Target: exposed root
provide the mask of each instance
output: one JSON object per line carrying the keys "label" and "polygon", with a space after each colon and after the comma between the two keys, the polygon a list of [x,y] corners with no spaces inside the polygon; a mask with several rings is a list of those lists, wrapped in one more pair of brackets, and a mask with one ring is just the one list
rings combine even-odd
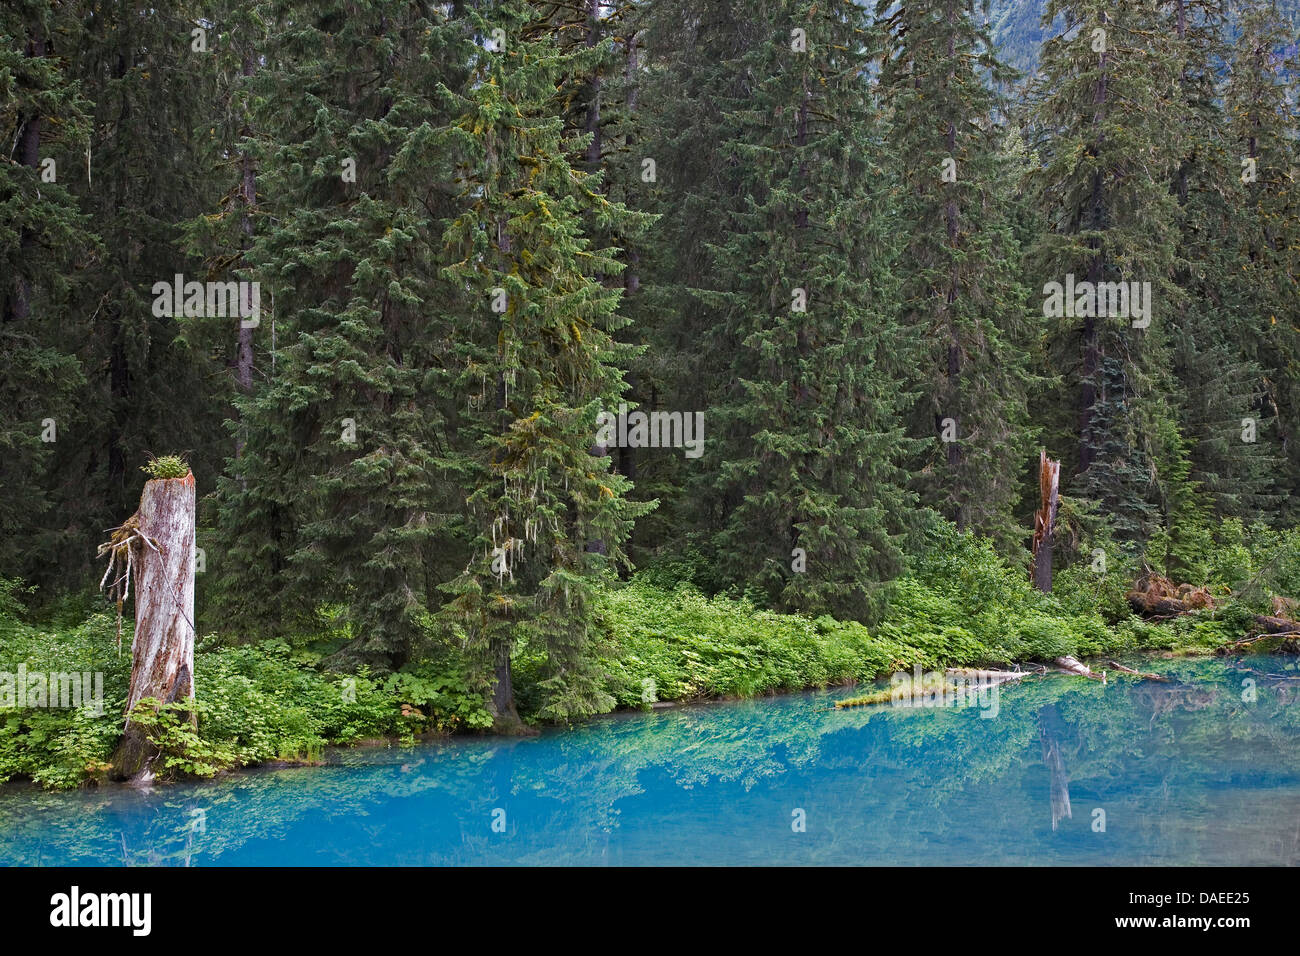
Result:
{"label": "exposed root", "polygon": [[[117,611],[116,645],[119,656],[121,648],[123,605],[130,593],[130,584],[135,564],[135,553],[142,544],[159,553],[158,544],[139,532],[139,513],[137,512],[119,527],[112,530],[109,541],[98,545],[97,557],[109,556],[105,573],[100,582],[100,589],[108,591],[110,599],[115,600]],[[120,571],[117,577],[107,584],[115,569]]]}

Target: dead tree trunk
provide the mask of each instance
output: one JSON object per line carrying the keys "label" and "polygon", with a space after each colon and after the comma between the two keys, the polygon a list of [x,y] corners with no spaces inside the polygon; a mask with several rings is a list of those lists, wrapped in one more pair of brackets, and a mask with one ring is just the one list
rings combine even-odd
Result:
{"label": "dead tree trunk", "polygon": [[122,528],[135,533],[124,540],[131,553],[135,586],[135,629],[132,644],[132,667],[124,735],[113,758],[114,776],[124,779],[148,778],[153,755],[144,732],[128,718],[139,701],[150,698],[165,704],[193,699],[194,608],[195,586],[194,568],[196,489],[192,471],[183,478],[150,480],[145,484],[138,513]]}
{"label": "dead tree trunk", "polygon": [[1055,540],[1054,534],[1058,505],[1059,478],[1060,462],[1048,459],[1044,450],[1040,450],[1040,481],[1041,503],[1035,517],[1035,529],[1033,537],[1033,584],[1044,593],[1050,593],[1052,585],[1053,551]]}

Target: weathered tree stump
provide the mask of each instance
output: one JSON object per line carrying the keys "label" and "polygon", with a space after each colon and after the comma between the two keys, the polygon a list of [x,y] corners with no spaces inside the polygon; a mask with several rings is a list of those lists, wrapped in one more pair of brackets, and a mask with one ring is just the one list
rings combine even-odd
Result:
{"label": "weathered tree stump", "polygon": [[113,776],[120,779],[149,779],[154,755],[144,732],[128,718],[138,702],[150,697],[165,703],[193,699],[194,608],[195,586],[194,566],[196,489],[192,471],[181,478],[160,478],[146,482],[138,512],[123,528],[134,528],[134,535],[128,539],[135,582],[135,629],[132,644],[132,668],[124,733],[113,759]]}
{"label": "weathered tree stump", "polygon": [[1055,526],[1059,501],[1059,480],[1060,462],[1048,459],[1044,450],[1040,450],[1040,507],[1035,515],[1035,528],[1032,542],[1033,564],[1033,585],[1042,592],[1050,593],[1052,587],[1053,555],[1055,540]]}

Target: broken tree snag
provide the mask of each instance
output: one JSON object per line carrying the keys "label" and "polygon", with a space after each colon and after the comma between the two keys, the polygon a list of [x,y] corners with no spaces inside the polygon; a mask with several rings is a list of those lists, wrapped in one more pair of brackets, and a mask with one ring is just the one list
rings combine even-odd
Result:
{"label": "broken tree snag", "polygon": [[181,478],[156,478],[145,483],[138,512],[114,535],[115,558],[124,550],[135,581],[135,629],[132,644],[132,666],[124,735],[113,758],[114,777],[148,780],[153,755],[144,732],[130,721],[129,715],[138,702],[149,697],[165,703],[194,699],[193,673],[195,576],[194,569],[196,488],[192,471]]}
{"label": "broken tree snag", "polygon": [[1051,591],[1055,523],[1057,514],[1058,504],[1060,462],[1048,459],[1044,449],[1040,449],[1040,507],[1035,516],[1035,527],[1032,544],[1033,558],[1033,582],[1035,587],[1045,594]]}

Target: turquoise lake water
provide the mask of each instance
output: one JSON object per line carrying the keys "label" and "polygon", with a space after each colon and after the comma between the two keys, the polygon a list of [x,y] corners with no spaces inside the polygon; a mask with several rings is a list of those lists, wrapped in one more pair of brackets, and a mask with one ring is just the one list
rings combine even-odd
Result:
{"label": "turquoise lake water", "polygon": [[1293,658],[1255,657],[1206,661],[1146,660],[1138,666],[1171,675],[1169,684],[1115,677],[1106,685],[1057,675],[1000,688],[995,708],[833,708],[835,700],[862,694],[863,688],[615,715],[521,741],[474,737],[404,748],[356,749],[331,754],[326,767],[247,771],[212,781],[139,791],[116,787],[51,795],[26,785],[0,787],[0,863],[30,865],[282,865],[1045,864],[1300,864],[1300,673]]}

